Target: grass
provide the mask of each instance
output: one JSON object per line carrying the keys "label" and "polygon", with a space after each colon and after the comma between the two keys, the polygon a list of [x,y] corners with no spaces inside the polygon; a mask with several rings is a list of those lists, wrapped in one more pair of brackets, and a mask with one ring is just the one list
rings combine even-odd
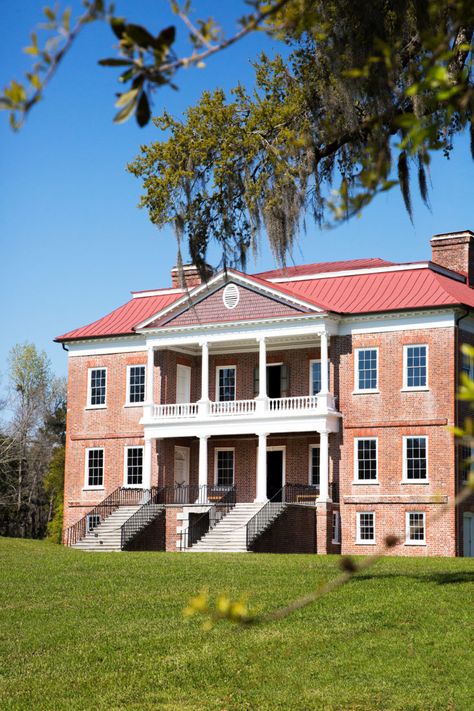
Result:
{"label": "grass", "polygon": [[40,542],[0,539],[0,709],[82,710],[86,709],[235,710],[239,709],[414,710],[474,710],[474,559],[386,559],[365,575],[316,604],[284,620],[260,628],[238,629],[225,622],[205,633],[198,618],[184,619],[181,612],[189,597],[207,586],[211,593],[226,592],[235,597],[246,590],[254,604],[265,611],[284,603],[337,574],[339,557],[296,556],[135,553],[117,554],[87,554]]}

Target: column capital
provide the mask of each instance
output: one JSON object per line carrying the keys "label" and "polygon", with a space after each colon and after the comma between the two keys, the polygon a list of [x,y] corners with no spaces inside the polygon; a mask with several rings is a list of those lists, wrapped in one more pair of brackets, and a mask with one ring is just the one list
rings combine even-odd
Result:
{"label": "column capital", "polygon": [[261,437],[265,437],[265,438],[269,436],[271,434],[267,432],[257,432],[255,433],[259,438]]}
{"label": "column capital", "polygon": [[208,347],[209,343],[210,342],[206,339],[200,339],[198,343],[201,348],[206,347],[204,346]]}
{"label": "column capital", "polygon": [[256,341],[260,343],[263,342],[265,342],[267,338],[268,337],[264,335],[260,335],[256,337]]}
{"label": "column capital", "polygon": [[206,440],[210,438],[210,435],[208,434],[203,434],[198,436],[200,440]]}

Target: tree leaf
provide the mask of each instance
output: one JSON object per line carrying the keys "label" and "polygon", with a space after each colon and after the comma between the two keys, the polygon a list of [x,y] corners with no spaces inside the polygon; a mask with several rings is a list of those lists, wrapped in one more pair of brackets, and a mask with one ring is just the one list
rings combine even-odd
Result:
{"label": "tree leaf", "polygon": [[120,95],[115,104],[116,107],[124,106],[131,101],[136,99],[139,90],[135,88],[131,89],[131,90]]}
{"label": "tree leaf", "polygon": [[130,66],[135,63],[131,60],[122,59],[116,58],[109,58],[103,59],[98,61],[98,64],[102,66],[109,66],[113,67],[118,66],[122,67],[123,66]]}
{"label": "tree leaf", "polygon": [[122,39],[123,33],[124,35],[126,23],[125,22],[125,18],[119,17],[113,17],[110,22],[110,25],[112,30],[118,39]]}
{"label": "tree leaf", "polygon": [[161,31],[154,41],[154,47],[157,49],[161,49],[164,47],[169,47],[174,43],[176,35],[176,30],[175,26],[169,26]]}
{"label": "tree leaf", "polygon": [[135,109],[136,105],[136,99],[131,101],[116,114],[113,120],[114,122],[119,124],[124,122],[128,120],[133,113]]}
{"label": "tree leaf", "polygon": [[138,103],[136,113],[136,119],[139,126],[142,127],[146,125],[149,121],[151,116],[151,112],[149,104],[148,98],[145,91],[142,91]]}
{"label": "tree leaf", "polygon": [[128,37],[136,44],[140,47],[145,49],[149,47],[153,47],[155,43],[155,38],[143,27],[139,25],[133,24],[129,24],[125,26],[125,32]]}
{"label": "tree leaf", "polygon": [[45,15],[51,22],[55,22],[56,18],[56,14],[55,13],[51,8],[47,7],[46,6],[43,10],[43,11]]}

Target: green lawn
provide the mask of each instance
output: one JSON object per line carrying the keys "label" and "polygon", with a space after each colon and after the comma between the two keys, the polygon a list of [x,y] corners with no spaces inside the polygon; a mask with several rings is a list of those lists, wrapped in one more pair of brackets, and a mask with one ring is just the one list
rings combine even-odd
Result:
{"label": "green lawn", "polygon": [[190,596],[207,586],[211,592],[248,593],[252,602],[264,611],[274,608],[337,574],[339,557],[139,553],[87,554],[40,542],[0,539],[0,708],[61,710],[112,709],[328,709],[393,710],[474,709],[474,559],[391,559],[380,562],[371,573],[353,581],[320,602],[280,622],[258,628],[240,629],[222,622],[210,632],[203,632],[200,618],[183,619],[182,610]]}

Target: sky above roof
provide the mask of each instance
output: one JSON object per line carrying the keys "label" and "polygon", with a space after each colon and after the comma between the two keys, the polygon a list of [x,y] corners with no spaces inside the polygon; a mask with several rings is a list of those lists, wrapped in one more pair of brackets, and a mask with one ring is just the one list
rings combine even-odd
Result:
{"label": "sky above roof", "polygon": [[[141,131],[133,121],[123,126],[112,125],[114,93],[118,90],[116,70],[97,67],[97,59],[109,56],[114,40],[109,28],[98,25],[89,27],[60,68],[43,101],[32,112],[23,130],[14,135],[7,126],[7,116],[0,113],[0,139],[2,147],[2,169],[0,197],[0,236],[2,251],[0,294],[3,302],[0,347],[0,372],[5,383],[8,351],[15,343],[31,341],[50,355],[56,374],[66,374],[66,355],[52,338],[75,327],[96,320],[125,302],[131,291],[171,286],[170,270],[175,263],[175,242],[170,230],[157,231],[150,223],[146,213],[137,209],[141,184],[125,171],[126,164],[136,156],[141,144],[159,139],[159,130],[151,126]],[[321,232],[308,219],[306,234],[302,234],[293,254],[293,264],[324,262],[378,257],[395,263],[430,259],[429,238],[435,233],[474,228],[472,205],[474,170],[469,154],[467,138],[460,138],[450,161],[437,156],[432,165],[431,213],[414,197],[414,226],[410,222],[397,189],[379,196],[363,215],[334,230]],[[156,95],[154,114],[166,109],[177,116],[198,99],[203,90],[221,87],[228,90],[239,81],[250,87],[254,73],[249,63],[262,48],[271,54],[277,45],[258,33],[213,58],[204,70],[186,70],[177,77],[179,92],[166,89]],[[0,86],[5,85],[30,65],[22,50],[41,15],[42,1],[32,0],[28,2],[0,3],[0,24],[7,28],[0,46]],[[148,0],[116,0],[116,11],[132,21],[159,29],[173,20],[164,1]],[[204,16],[212,14],[222,19],[227,29],[232,30],[234,18],[245,13],[244,2],[224,3],[218,0],[194,0]],[[276,268],[269,251],[264,245],[257,260],[249,263],[249,272],[262,272]],[[80,8],[78,0],[66,4]],[[187,34],[179,28],[180,38]]]}

